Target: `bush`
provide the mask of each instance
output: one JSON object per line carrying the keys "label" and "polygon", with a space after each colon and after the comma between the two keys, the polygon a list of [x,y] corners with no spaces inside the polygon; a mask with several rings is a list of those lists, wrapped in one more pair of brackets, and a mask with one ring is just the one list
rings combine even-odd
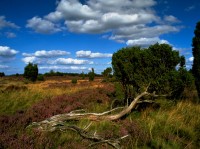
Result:
{"label": "bush", "polygon": [[5,75],[5,73],[4,72],[0,72],[0,77],[4,77]]}
{"label": "bush", "polygon": [[24,77],[28,79],[29,80],[33,81],[33,82],[37,80],[38,72],[38,68],[36,64],[29,63],[24,69]]}
{"label": "bush", "polygon": [[[171,45],[165,44],[157,44],[159,43],[153,45],[146,49],[142,49],[139,47],[132,47],[124,48],[120,50],[113,54],[112,60],[112,64],[115,76],[117,80],[119,80],[123,87],[123,90],[125,95],[125,99],[132,98],[141,92],[150,84],[148,91],[151,92],[156,92],[156,94],[171,94],[172,99],[176,98],[178,99],[181,97],[182,93],[186,87],[191,85],[193,81],[192,82],[192,77],[185,68],[185,59],[183,56],[179,56],[179,52],[172,49]],[[177,66],[181,66],[179,70],[177,70]]]}
{"label": "bush", "polygon": [[85,75],[83,71],[80,75],[80,77],[84,80],[85,79]]}
{"label": "bush", "polygon": [[74,78],[70,81],[74,84],[77,84],[77,80],[78,79]]}
{"label": "bush", "polygon": [[38,81],[45,81],[45,80],[43,75],[39,75],[37,78]]}
{"label": "bush", "polygon": [[95,76],[94,69],[92,67],[92,71],[88,73],[89,79],[89,81],[94,81]]}

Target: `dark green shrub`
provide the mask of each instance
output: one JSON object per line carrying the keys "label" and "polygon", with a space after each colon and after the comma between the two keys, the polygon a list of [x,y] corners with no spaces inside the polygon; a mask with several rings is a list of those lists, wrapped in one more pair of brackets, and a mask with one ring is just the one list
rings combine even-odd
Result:
{"label": "dark green shrub", "polygon": [[0,72],[0,77],[4,77],[5,75],[5,73],[4,72]]}
{"label": "dark green shrub", "polygon": [[92,71],[88,73],[89,79],[89,81],[94,81],[95,76],[94,69],[92,67]]}
{"label": "dark green shrub", "polygon": [[43,75],[39,75],[37,78],[38,81],[45,81],[45,80]]}
{"label": "dark green shrub", "polygon": [[[149,85],[148,92],[156,92],[156,94],[171,94],[173,99],[176,98],[180,98],[182,93],[187,85],[188,87],[192,82],[192,77],[187,71],[184,67],[185,63],[185,60],[183,56],[179,56],[179,52],[172,49],[171,45],[165,44],[155,44],[146,49],[142,49],[139,47],[132,47],[124,48],[114,53],[112,59],[112,63],[114,74],[117,80],[119,80],[123,87],[123,90],[125,95],[125,99],[133,99],[137,94],[141,92]],[[181,67],[177,70],[177,66]]]}
{"label": "dark green shrub", "polygon": [[38,69],[37,64],[35,64],[29,63],[24,69],[24,77],[28,79],[28,80],[35,81],[37,80],[38,73]]}
{"label": "dark green shrub", "polygon": [[110,67],[106,68],[102,73],[102,74],[104,78],[105,82],[108,82],[109,80],[112,76],[112,68]]}
{"label": "dark green shrub", "polygon": [[83,71],[80,75],[80,77],[84,80],[85,79],[85,75]]}
{"label": "dark green shrub", "polygon": [[78,79],[74,78],[70,81],[74,84],[77,84],[77,80]]}

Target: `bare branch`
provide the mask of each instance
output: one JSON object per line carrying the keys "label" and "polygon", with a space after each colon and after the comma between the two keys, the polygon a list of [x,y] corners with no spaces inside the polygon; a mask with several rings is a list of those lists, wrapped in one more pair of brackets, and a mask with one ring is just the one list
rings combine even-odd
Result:
{"label": "bare branch", "polygon": [[[84,110],[76,110],[69,113],[61,114],[53,116],[47,119],[40,122],[35,122],[28,126],[28,127],[32,126],[36,126],[38,130],[45,131],[54,131],[58,129],[61,131],[72,130],[78,133],[78,134],[84,138],[94,141],[95,143],[91,144],[90,146],[101,143],[106,143],[113,147],[117,149],[120,149],[120,140],[125,138],[129,136],[127,135],[117,139],[112,139],[106,140],[95,133],[92,134],[85,131],[91,126],[92,122],[83,129],[80,128],[76,126],[66,126],[66,121],[71,120],[76,120],[87,119],[93,121],[99,121],[103,120],[112,121],[117,120],[124,116],[124,115],[128,114],[135,108],[138,103],[147,102],[154,102],[152,101],[140,101],[140,99],[144,96],[156,96],[154,92],[153,94],[147,92],[148,88],[150,84],[149,85],[145,90],[145,91],[140,94],[136,97],[134,99],[129,106],[125,107],[120,107],[112,109],[111,110],[100,113],[78,113],[76,112],[81,112]],[[123,108],[123,110],[118,113],[114,114],[111,114],[111,112],[116,111]]]}
{"label": "bare branch", "polygon": [[95,133],[92,135],[91,133],[87,132],[84,130],[76,126],[62,126],[59,128],[63,130],[62,131],[69,129],[74,131],[78,133],[79,135],[85,139],[91,140],[95,142],[95,143],[90,144],[89,146],[92,146],[98,144],[106,143],[113,147],[117,149],[118,149],[122,148],[120,146],[120,141],[118,141],[125,138],[129,136],[127,135],[117,139],[112,139],[106,140]]}
{"label": "bare branch", "polygon": [[139,104],[142,103],[155,103],[155,101],[151,100],[144,100],[136,102]]}
{"label": "bare branch", "polygon": [[92,124],[92,122],[90,122],[89,125],[85,126],[83,129],[83,130],[87,130]]}

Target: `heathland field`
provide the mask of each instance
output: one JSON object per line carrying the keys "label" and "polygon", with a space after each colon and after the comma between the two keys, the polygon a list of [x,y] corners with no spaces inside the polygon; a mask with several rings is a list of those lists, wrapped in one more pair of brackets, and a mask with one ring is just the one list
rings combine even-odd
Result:
{"label": "heathland field", "polygon": [[[48,77],[43,81],[37,81],[33,83],[26,80],[21,77],[4,77],[0,78],[0,148],[11,149],[65,149],[69,148],[74,149],[95,148],[100,149],[109,148],[113,148],[112,141],[117,144],[115,148],[146,148],[183,149],[197,149],[200,145],[200,105],[195,102],[196,92],[189,92],[185,91],[187,95],[183,100],[175,101],[163,98],[156,99],[156,103],[148,106],[139,107],[119,120],[113,121],[104,120],[96,121],[91,121],[87,119],[73,120],[66,120],[59,125],[66,126],[71,126],[81,128],[81,132],[70,129],[57,129],[49,131],[43,131],[30,125],[34,122],[39,122],[56,115],[78,110],[83,112],[100,113],[111,110],[113,108],[124,106],[121,98],[123,98],[121,86],[118,82],[111,82],[105,81],[101,78],[97,78],[93,81],[88,81],[88,79],[82,80],[78,77],[71,77],[63,76],[61,77]],[[90,137],[103,138],[102,143]],[[77,83],[71,80],[77,79]],[[115,111],[116,114],[121,109],[119,109]]]}

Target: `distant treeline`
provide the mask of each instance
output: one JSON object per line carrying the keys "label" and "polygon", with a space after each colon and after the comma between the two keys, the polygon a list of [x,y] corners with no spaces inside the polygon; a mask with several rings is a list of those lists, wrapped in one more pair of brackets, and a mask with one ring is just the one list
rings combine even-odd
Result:
{"label": "distant treeline", "polygon": [[[88,77],[88,73],[86,73],[86,74],[82,72],[83,73],[73,73],[63,72],[55,71],[57,72],[53,71],[49,71],[51,72],[47,72],[43,74],[39,74],[39,75],[43,75],[48,77],[49,76],[77,76],[84,77]],[[21,74],[15,73],[17,74],[8,75],[11,76],[22,76],[25,74]],[[2,74],[0,71],[0,77],[5,76],[5,75],[2,71]],[[101,76],[103,75],[97,74],[94,75],[97,76]]]}
{"label": "distant treeline", "polygon": [[[88,76],[87,72],[86,74],[82,72],[83,73],[74,73],[62,72],[56,71],[58,72],[51,71],[43,74],[45,75],[43,76],[79,76],[84,77],[82,76],[88,77]],[[95,76],[101,76],[103,75],[95,74]]]}

